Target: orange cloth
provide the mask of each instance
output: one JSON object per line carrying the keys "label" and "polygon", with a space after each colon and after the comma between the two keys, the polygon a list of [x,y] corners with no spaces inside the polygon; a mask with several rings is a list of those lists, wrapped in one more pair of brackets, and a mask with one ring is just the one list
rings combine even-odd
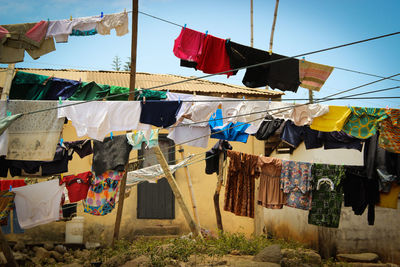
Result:
{"label": "orange cloth", "polygon": [[389,193],[380,193],[380,201],[378,205],[377,203],[377,206],[387,208],[397,209],[398,201],[400,190],[400,185],[395,182],[393,182]]}

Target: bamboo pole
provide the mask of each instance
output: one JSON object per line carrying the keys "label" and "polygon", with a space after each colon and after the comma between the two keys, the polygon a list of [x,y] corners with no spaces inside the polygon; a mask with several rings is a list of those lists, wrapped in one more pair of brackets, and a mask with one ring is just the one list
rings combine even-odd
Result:
{"label": "bamboo pole", "polygon": [[7,100],[7,98],[9,95],[10,90],[12,81],[14,75],[15,69],[15,64],[8,64],[8,66],[5,81],[2,92],[1,96],[1,100]]}
{"label": "bamboo pole", "polygon": [[224,162],[224,152],[220,152],[219,157],[219,169],[217,179],[217,184],[213,199],[214,201],[214,205],[216,216],[218,230],[223,231],[223,227],[220,209],[219,203],[219,199],[220,191],[222,186],[224,174],[224,170],[223,166]]}
{"label": "bamboo pole", "polygon": [[270,54],[272,53],[273,41],[275,28],[277,16],[279,1],[280,0],[276,0],[276,2],[275,6],[273,22],[271,32],[269,46],[269,50]]}
{"label": "bamboo pole", "polygon": [[[17,262],[15,260],[11,249],[0,227],[0,251],[3,252],[4,255],[7,261],[7,262],[6,266],[15,267],[13,266],[18,266]],[[11,222],[10,222],[11,224],[13,223]]]}
{"label": "bamboo pole", "polygon": [[200,235],[200,229],[193,219],[183,199],[182,195],[178,186],[175,179],[170,171],[169,166],[159,146],[156,146],[152,148],[156,155],[157,159],[161,166],[163,170],[167,180],[174,194],[176,199],[182,210],[184,216],[188,224],[191,231],[196,235]]}
{"label": "bamboo pole", "polygon": [[[196,200],[195,200],[193,188],[189,170],[187,166],[184,166],[184,168],[188,184],[188,188],[190,193],[190,195],[193,211],[195,221],[200,228],[200,222],[197,210]],[[181,155],[182,161],[185,158],[183,146],[181,144],[179,151]]]}
{"label": "bamboo pole", "polygon": [[253,33],[253,0],[250,0],[250,15],[251,31],[250,46],[253,47],[253,40],[254,42]]}
{"label": "bamboo pole", "polygon": [[[133,93],[135,89],[136,67],[137,45],[137,39],[138,17],[138,0],[132,0],[132,29],[131,52],[131,58],[130,81],[129,93],[130,92],[128,99],[130,101],[134,100],[134,95]],[[119,234],[122,217],[124,202],[125,197],[126,183],[128,168],[127,169],[129,162],[125,167],[125,173],[121,180],[119,198],[116,219],[114,227],[114,231],[112,243],[113,248],[115,244],[115,241],[119,239]]]}

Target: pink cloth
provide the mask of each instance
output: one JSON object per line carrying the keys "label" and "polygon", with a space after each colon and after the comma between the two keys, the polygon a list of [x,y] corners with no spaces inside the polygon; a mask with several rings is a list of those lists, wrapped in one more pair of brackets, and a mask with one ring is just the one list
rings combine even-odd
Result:
{"label": "pink cloth", "polygon": [[33,27],[28,31],[27,31],[25,35],[29,38],[37,42],[41,42],[46,34],[48,26],[48,22],[46,21],[40,21]]}
{"label": "pink cloth", "polygon": [[181,32],[177,39],[175,39],[173,51],[174,55],[179,58],[185,60],[197,62],[199,57],[200,57],[205,37],[205,34],[188,28],[182,28]]}
{"label": "pink cloth", "polygon": [[[225,40],[215,37],[211,35],[207,35],[205,39],[201,55],[198,62],[197,69],[201,70],[205,73],[213,74],[216,73],[230,70],[231,68],[229,58],[225,46]],[[229,72],[225,73],[228,77],[234,73]]]}
{"label": "pink cloth", "polygon": [[8,30],[4,28],[1,26],[0,27],[0,40],[8,34],[9,34]]}

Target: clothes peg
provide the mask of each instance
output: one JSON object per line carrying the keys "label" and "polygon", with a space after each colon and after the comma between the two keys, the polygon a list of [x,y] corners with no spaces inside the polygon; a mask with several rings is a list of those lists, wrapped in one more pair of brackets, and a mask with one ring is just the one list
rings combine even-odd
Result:
{"label": "clothes peg", "polygon": [[269,98],[269,106],[271,103],[271,98]]}
{"label": "clothes peg", "polygon": [[167,89],[167,95],[169,93],[169,89]]}
{"label": "clothes peg", "polygon": [[227,45],[230,41],[230,38],[227,38],[226,41]]}
{"label": "clothes peg", "polygon": [[72,15],[70,15],[70,21],[72,21]]}
{"label": "clothes peg", "polygon": [[9,96],[7,94],[6,100],[8,104],[10,100],[9,101]]}
{"label": "clothes peg", "polygon": [[208,29],[205,33],[205,38],[208,34]]}
{"label": "clothes peg", "polygon": [[124,13],[126,13],[126,8],[124,8]]}
{"label": "clothes peg", "polygon": [[146,104],[146,98],[147,97],[143,96],[143,104]]}
{"label": "clothes peg", "polygon": [[305,57],[302,57],[302,58],[301,62],[304,63],[305,61]]}
{"label": "clothes peg", "polygon": [[60,141],[60,146],[64,145],[63,144],[63,138],[61,138]]}
{"label": "clothes peg", "polygon": [[9,190],[11,193],[12,189],[12,185],[10,185]]}
{"label": "clothes peg", "polygon": [[184,24],[184,29],[186,29],[187,24]]}
{"label": "clothes peg", "polygon": [[269,55],[272,55],[272,50],[270,50],[268,51]]}
{"label": "clothes peg", "polygon": [[113,132],[110,132],[110,138],[112,141],[113,137]]}
{"label": "clothes peg", "polygon": [[180,105],[180,96],[178,96],[178,102]]}
{"label": "clothes peg", "polygon": [[242,100],[245,100],[245,96],[244,97],[243,95]]}
{"label": "clothes peg", "polygon": [[12,115],[11,111],[7,111],[7,116],[11,116]]}
{"label": "clothes peg", "polygon": [[48,17],[47,22],[50,22],[49,18]]}
{"label": "clothes peg", "polygon": [[386,106],[386,110],[389,110],[389,106],[387,104]]}
{"label": "clothes peg", "polygon": [[103,12],[101,12],[101,18],[103,18]]}
{"label": "clothes peg", "polygon": [[63,97],[59,96],[59,104],[62,105],[62,98]]}

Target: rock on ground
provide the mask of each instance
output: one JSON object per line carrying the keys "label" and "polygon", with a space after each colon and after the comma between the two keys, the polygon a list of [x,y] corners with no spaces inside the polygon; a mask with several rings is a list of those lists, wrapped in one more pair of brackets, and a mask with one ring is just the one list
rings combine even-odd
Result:
{"label": "rock on ground", "polygon": [[282,259],[281,247],[278,245],[273,245],[266,247],[262,250],[255,256],[254,255],[253,261],[262,262],[269,262],[276,263],[280,264],[280,263]]}
{"label": "rock on ground", "polygon": [[141,256],[137,258],[136,258],[125,263],[122,267],[150,267],[152,266],[151,262],[149,258],[145,256]]}
{"label": "rock on ground", "polygon": [[374,263],[378,262],[379,258],[379,257],[377,254],[373,253],[359,253],[357,254],[337,254],[336,257],[339,261],[348,262],[357,262],[370,263]]}

